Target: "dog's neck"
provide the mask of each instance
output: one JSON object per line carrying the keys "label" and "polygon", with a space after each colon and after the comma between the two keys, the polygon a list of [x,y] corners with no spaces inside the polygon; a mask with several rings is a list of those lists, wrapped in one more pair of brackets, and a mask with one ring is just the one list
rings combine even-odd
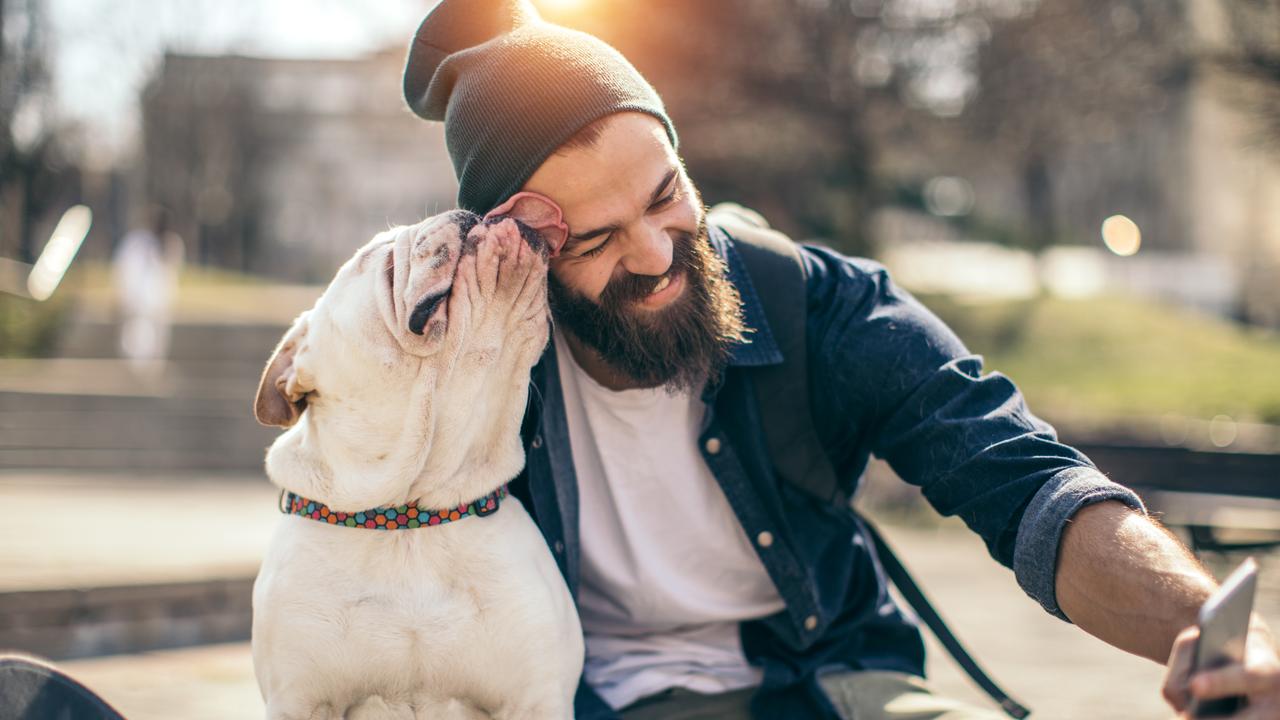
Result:
{"label": "dog's neck", "polygon": [[[460,505],[488,494],[516,476],[524,464],[524,452],[518,433],[528,393],[527,373],[474,372],[444,374],[427,368],[407,393],[379,398],[360,395],[358,406],[377,403],[376,412],[361,412],[354,402],[334,409],[321,402],[309,407],[297,425],[282,434],[268,451],[266,466],[269,477],[278,486],[343,511],[355,511],[416,501],[420,507],[440,508]],[[389,412],[393,405],[401,412]]]}

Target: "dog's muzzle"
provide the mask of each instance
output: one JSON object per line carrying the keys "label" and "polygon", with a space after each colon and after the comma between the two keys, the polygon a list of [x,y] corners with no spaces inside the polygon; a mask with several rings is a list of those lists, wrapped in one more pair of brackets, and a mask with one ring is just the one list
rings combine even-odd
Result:
{"label": "dog's muzzle", "polygon": [[[426,325],[440,304],[446,301],[450,293],[452,284],[440,292],[420,300],[411,313],[408,324],[408,328],[413,334],[424,335]],[[472,229],[483,220],[480,216],[465,210],[460,209],[449,212],[448,221],[457,229],[460,246],[465,247]]]}

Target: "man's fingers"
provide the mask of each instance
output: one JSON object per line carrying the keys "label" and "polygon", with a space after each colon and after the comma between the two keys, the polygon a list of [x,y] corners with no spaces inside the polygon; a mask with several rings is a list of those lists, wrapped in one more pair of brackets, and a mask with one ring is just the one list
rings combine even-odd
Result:
{"label": "man's fingers", "polygon": [[1162,694],[1166,701],[1177,711],[1185,710],[1190,701],[1190,673],[1194,658],[1194,651],[1199,634],[1198,627],[1192,626],[1180,633],[1173,644],[1162,689]]}
{"label": "man's fingers", "polygon": [[[1260,720],[1264,718],[1280,718],[1280,661],[1277,657],[1275,647],[1264,624],[1258,623],[1259,632],[1250,631],[1245,664],[1236,663],[1212,670],[1194,673],[1190,682],[1191,693],[1197,698],[1208,700],[1238,696],[1247,697],[1247,704],[1242,710],[1231,716],[1232,720]],[[1176,646],[1174,656],[1178,655]]]}
{"label": "man's fingers", "polygon": [[1268,674],[1249,670],[1240,665],[1231,665],[1219,669],[1197,673],[1191,680],[1191,691],[1197,698],[1214,699],[1258,693],[1268,689]]}

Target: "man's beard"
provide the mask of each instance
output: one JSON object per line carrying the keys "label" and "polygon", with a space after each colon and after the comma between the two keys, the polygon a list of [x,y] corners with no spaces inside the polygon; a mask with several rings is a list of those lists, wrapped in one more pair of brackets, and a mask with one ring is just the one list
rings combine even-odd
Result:
{"label": "man's beard", "polygon": [[673,262],[666,274],[674,283],[682,275],[685,285],[678,298],[662,310],[650,311],[633,306],[650,294],[661,276],[627,274],[612,279],[603,291],[598,303],[558,282],[554,276],[549,274],[549,303],[554,320],[598,354],[606,364],[642,387],[665,387],[669,392],[698,391],[707,379],[722,371],[733,344],[744,340],[741,300],[736,288],[728,281],[726,264],[710,245],[704,214],[695,236],[680,232],[673,236]]}

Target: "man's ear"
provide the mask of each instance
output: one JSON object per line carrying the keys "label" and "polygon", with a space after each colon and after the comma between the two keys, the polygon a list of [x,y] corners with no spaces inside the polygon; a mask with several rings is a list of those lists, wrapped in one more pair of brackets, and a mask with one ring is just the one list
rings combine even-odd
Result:
{"label": "man's ear", "polygon": [[256,419],[263,425],[287,428],[295,424],[307,406],[306,395],[312,389],[299,372],[295,360],[305,343],[309,321],[309,311],[300,315],[283,337],[269,361],[260,381],[255,400],[254,409]]}
{"label": "man's ear", "polygon": [[567,225],[563,222],[562,211],[555,202],[543,195],[529,191],[523,191],[515,194],[504,203],[485,215],[485,220],[505,215],[515,218],[537,231],[548,244],[550,257],[556,257],[566,241],[568,232]]}

